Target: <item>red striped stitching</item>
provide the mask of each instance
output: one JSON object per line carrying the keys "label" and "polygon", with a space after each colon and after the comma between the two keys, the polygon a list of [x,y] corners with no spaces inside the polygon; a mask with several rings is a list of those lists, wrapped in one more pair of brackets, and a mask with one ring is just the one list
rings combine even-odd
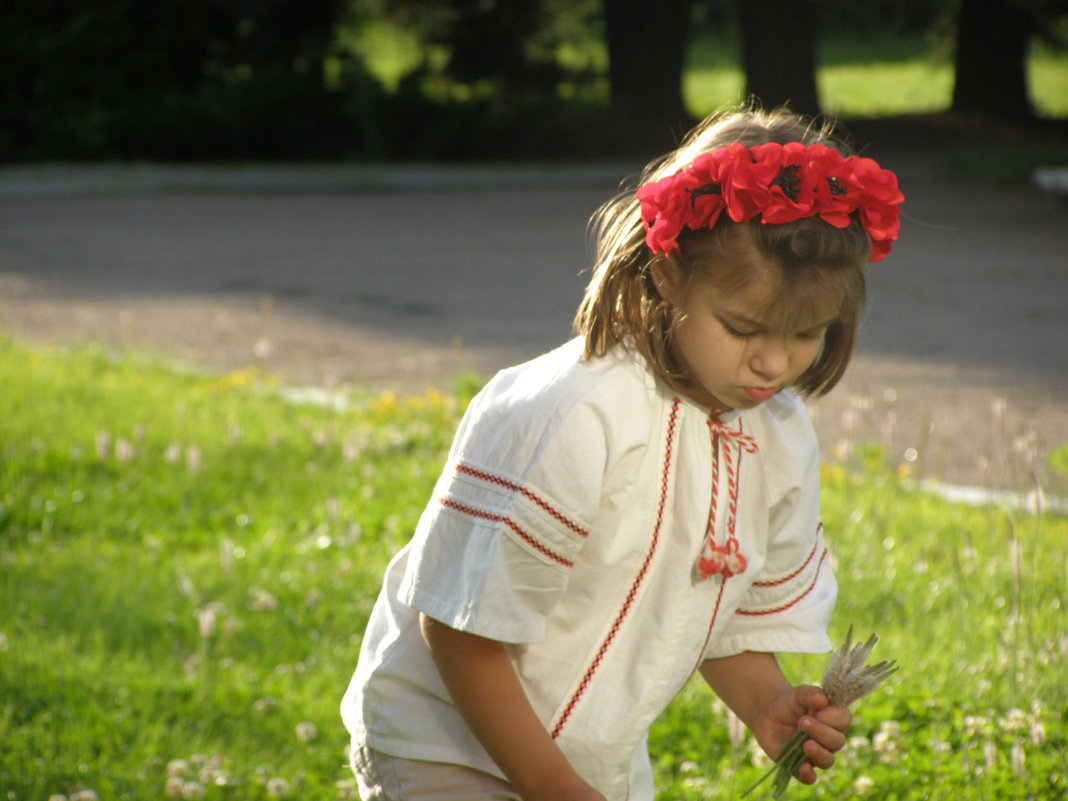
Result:
{"label": "red striped stitching", "polygon": [[704,656],[704,653],[707,648],[713,632],[715,623],[717,619],[726,584],[729,579],[725,578],[720,584],[718,593],[713,612],[706,635],[705,640],[698,657],[698,662],[693,671],[695,671],[699,668]]}
{"label": "red striped stitching", "polygon": [[674,397],[669,418],[662,472],[661,488],[655,525],[651,537],[649,549],[627,595],[623,605],[595,656],[582,678],[577,689],[568,702],[551,732],[553,739],[557,738],[584,695],[629,612],[636,597],[637,593],[647,574],[653,557],[657,549],[667,499],[677,419],[680,402],[679,398]]}
{"label": "red striped stitching", "polygon": [[[766,581],[756,581],[752,586],[762,588],[769,588],[781,585],[791,580],[804,571],[808,566],[814,557],[819,546],[818,538],[807,557],[801,566],[788,575],[779,579]],[[817,526],[817,534],[822,529],[822,525]]]}
{"label": "red striped stitching", "polygon": [[736,614],[747,616],[765,616],[780,613],[789,609],[797,604],[809,594],[815,587],[817,583],[824,563],[828,555],[827,549],[824,549],[822,553],[817,567],[815,576],[809,586],[799,595],[787,603],[775,608],[763,610],[749,610],[737,609]]}
{"label": "red striped stitching", "polygon": [[563,525],[576,534],[584,538],[588,537],[589,531],[571,520],[542,498],[528,488],[497,475],[478,469],[464,463],[458,463],[455,468],[457,472],[491,483],[521,494],[534,503]]}
{"label": "red striped stitching", "polygon": [[566,567],[573,567],[573,561],[555,552],[536,539],[508,517],[496,514],[461,503],[450,498],[441,498],[440,502],[446,507],[465,514],[492,522],[502,522],[532,547],[547,557]]}

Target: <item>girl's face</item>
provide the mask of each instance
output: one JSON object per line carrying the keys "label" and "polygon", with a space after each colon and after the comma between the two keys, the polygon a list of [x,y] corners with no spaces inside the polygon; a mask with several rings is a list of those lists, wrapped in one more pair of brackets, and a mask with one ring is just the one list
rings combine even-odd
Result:
{"label": "girl's face", "polygon": [[819,356],[827,329],[838,317],[840,300],[826,297],[802,315],[776,314],[777,267],[769,265],[760,266],[758,276],[736,292],[726,293],[708,278],[698,276],[687,285],[675,261],[660,260],[653,268],[661,295],[675,306],[681,318],[672,338],[673,355],[698,386],[690,395],[699,404],[717,410],[753,408],[800,378]]}

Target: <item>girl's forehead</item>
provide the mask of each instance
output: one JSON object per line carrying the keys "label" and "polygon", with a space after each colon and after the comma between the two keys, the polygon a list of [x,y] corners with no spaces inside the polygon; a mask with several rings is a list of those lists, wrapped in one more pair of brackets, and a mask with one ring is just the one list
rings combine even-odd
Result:
{"label": "girl's forehead", "polygon": [[764,329],[790,332],[808,330],[834,321],[839,315],[843,300],[843,293],[837,287],[829,286],[815,277],[804,277],[788,282],[777,268],[761,271],[742,285],[716,292],[718,310],[741,321],[758,325]]}

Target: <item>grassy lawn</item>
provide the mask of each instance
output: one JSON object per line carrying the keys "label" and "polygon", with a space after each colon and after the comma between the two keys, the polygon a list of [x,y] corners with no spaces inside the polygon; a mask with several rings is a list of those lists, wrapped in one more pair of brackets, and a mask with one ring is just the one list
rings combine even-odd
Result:
{"label": "grassy lawn", "polygon": [[[119,359],[92,348],[31,347],[0,337],[0,784],[4,799],[139,799],[165,797],[232,799],[356,797],[345,758],[346,737],[337,712],[386,560],[408,538],[435,479],[468,391],[403,398],[352,393],[343,409],[284,401],[270,377],[246,370],[220,376],[180,370],[132,354]],[[899,659],[900,676],[857,708],[850,747],[817,791],[795,786],[791,798],[964,799],[1063,798],[1068,727],[1063,664],[1068,651],[1064,574],[1068,519],[960,506],[906,490],[871,452],[857,464],[825,466],[824,517],[842,589],[833,635],[880,633],[877,657]],[[733,799],[761,774],[763,764],[708,691],[693,682],[651,734],[662,798]],[[818,680],[824,657],[786,659],[797,680]]]}

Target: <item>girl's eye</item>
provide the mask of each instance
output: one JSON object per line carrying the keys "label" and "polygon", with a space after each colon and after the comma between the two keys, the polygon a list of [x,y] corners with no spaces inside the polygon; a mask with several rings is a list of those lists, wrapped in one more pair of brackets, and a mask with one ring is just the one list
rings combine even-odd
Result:
{"label": "girl's eye", "polygon": [[749,338],[755,336],[756,332],[752,331],[743,331],[736,328],[725,322],[721,322],[727,332],[732,336],[739,338]]}

